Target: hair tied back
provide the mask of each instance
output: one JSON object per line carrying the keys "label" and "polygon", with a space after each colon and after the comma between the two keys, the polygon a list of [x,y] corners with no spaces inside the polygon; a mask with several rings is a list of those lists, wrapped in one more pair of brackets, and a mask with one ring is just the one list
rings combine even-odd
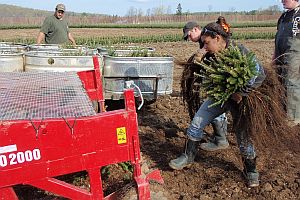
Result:
{"label": "hair tied back", "polygon": [[221,25],[223,29],[226,33],[230,33],[230,26],[226,21],[226,20],[223,16],[219,16],[217,20],[217,23]]}
{"label": "hair tied back", "polygon": [[230,28],[229,24],[222,23],[221,26],[222,26],[224,31],[227,33],[229,33]]}

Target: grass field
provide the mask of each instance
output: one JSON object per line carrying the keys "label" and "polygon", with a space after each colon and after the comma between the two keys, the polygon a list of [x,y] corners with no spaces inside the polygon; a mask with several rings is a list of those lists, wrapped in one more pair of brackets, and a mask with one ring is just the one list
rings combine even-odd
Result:
{"label": "grass field", "polygon": [[[165,29],[161,28],[93,28],[71,28],[71,32],[72,32],[76,40],[77,44],[82,45],[86,45],[91,47],[95,47],[99,45],[106,44],[111,44],[122,43],[126,44],[133,43],[144,43],[167,42],[176,42],[182,40],[182,29],[176,28]],[[275,37],[276,27],[249,27],[247,28],[232,28],[233,35],[233,39],[272,39]],[[36,39],[39,29],[4,29],[0,30],[0,35],[1,41],[6,41],[22,43],[29,44],[35,43]]]}

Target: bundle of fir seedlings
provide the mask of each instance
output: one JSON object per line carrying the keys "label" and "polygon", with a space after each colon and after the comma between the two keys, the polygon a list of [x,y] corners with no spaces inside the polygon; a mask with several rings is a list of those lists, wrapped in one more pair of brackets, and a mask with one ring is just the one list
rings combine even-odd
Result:
{"label": "bundle of fir seedlings", "polygon": [[199,76],[204,79],[202,79],[202,86],[206,92],[207,95],[216,102],[210,107],[221,104],[222,105],[229,99],[231,95],[237,92],[242,90],[242,88],[246,87],[251,78],[257,75],[256,64],[254,57],[254,54],[250,52],[243,54],[238,46],[230,46],[218,54],[208,57],[204,57],[201,63],[195,60],[195,64],[200,65],[202,69],[199,74],[194,75]]}
{"label": "bundle of fir seedlings", "polygon": [[[216,103],[211,106],[222,105],[228,101],[234,102],[231,98],[232,93],[240,92],[242,88],[246,86],[251,78],[257,75],[255,67],[254,57],[254,53],[242,53],[239,47],[231,46],[225,50],[212,56],[205,56],[200,60],[194,55],[185,63],[181,63],[184,68],[181,79],[181,85],[183,100],[188,108],[191,119],[199,108],[204,99],[208,97],[214,99]],[[288,124],[285,108],[286,102],[285,88],[279,81],[278,77],[274,69],[270,67],[264,69],[266,77],[262,85],[257,88],[252,88],[251,92],[238,104],[231,106],[230,110],[233,120],[233,128],[238,134],[242,134],[243,138],[251,140],[258,146],[265,147],[275,146],[280,148],[284,144],[291,142],[297,135]]]}

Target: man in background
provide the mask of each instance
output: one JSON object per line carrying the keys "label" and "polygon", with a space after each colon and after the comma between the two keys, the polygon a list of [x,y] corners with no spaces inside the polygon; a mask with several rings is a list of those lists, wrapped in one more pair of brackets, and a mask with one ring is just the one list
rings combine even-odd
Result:
{"label": "man in background", "polygon": [[287,103],[286,107],[288,116],[290,121],[296,124],[300,123],[300,61],[300,7],[299,0],[282,0],[283,7],[286,11],[281,15],[278,21],[277,27],[277,31],[275,39],[275,51],[273,57],[273,62],[275,63],[277,72],[279,76],[280,80],[285,86],[287,90]]}
{"label": "man in background", "polygon": [[39,44],[43,43],[43,41],[47,44],[60,44],[67,43],[69,40],[73,45],[77,45],[72,35],[69,31],[68,22],[63,19],[65,12],[65,5],[63,4],[58,4],[55,9],[55,11],[54,15],[49,16],[45,19],[38,35],[36,43]]}

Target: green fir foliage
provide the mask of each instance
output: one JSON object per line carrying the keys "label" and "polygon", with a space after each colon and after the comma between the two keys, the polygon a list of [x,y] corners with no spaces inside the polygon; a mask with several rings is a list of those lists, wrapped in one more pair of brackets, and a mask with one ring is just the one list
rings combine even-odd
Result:
{"label": "green fir foliage", "polygon": [[202,85],[208,96],[214,99],[215,103],[210,106],[223,105],[230,97],[234,93],[238,92],[242,88],[247,85],[248,81],[252,78],[257,74],[256,70],[255,55],[252,53],[242,54],[241,50],[236,46],[230,46],[221,52],[216,54],[215,58],[205,59],[200,62],[195,61],[195,65],[196,64],[200,65],[203,69],[200,74],[194,74],[203,78]]}

